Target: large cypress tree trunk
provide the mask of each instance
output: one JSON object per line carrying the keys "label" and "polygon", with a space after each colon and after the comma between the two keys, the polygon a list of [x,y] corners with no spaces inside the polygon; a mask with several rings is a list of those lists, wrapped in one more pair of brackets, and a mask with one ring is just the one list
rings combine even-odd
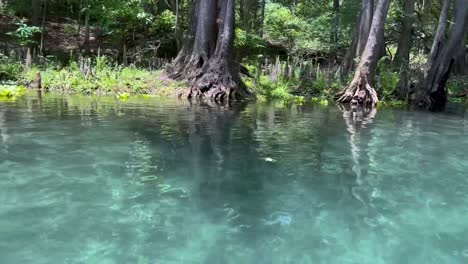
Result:
{"label": "large cypress tree trunk", "polygon": [[194,6],[191,27],[184,46],[178,56],[173,63],[168,69],[169,76],[178,79],[186,79],[190,81],[191,87],[187,95],[189,98],[204,97],[212,99],[218,102],[223,102],[248,96],[250,93],[240,78],[239,64],[234,61],[235,8],[234,4],[234,0],[199,0]]}
{"label": "large cypress tree trunk", "polygon": [[355,66],[355,59],[361,55],[366,45],[372,24],[374,7],[374,0],[362,0],[361,9],[358,22],[355,31],[354,30],[352,42],[344,57],[339,69],[341,78],[346,78],[348,74],[352,71]]}
{"label": "large cypress tree trunk", "polygon": [[380,0],[377,6],[373,17],[371,30],[363,53],[358,67],[356,70],[355,75],[350,85],[345,90],[338,94],[338,101],[341,103],[348,103],[362,105],[366,107],[374,107],[378,101],[377,94],[371,84],[378,62],[383,55],[382,50],[384,46],[384,41],[383,37],[384,31],[384,27],[391,0]]}
{"label": "large cypress tree trunk", "polygon": [[449,37],[446,41],[444,37],[446,32],[447,25],[446,24],[450,4],[450,0],[446,0],[441,15],[440,22],[434,42],[425,71],[424,78],[415,95],[415,99],[412,103],[413,105],[431,110],[440,110],[444,108],[447,101],[447,92],[446,85],[454,64],[456,60],[456,56],[459,51],[460,43],[464,37],[468,27],[468,0],[457,0],[455,8],[455,17]]}
{"label": "large cypress tree trunk", "polygon": [[401,99],[405,99],[407,98],[409,83],[409,65],[411,42],[411,35],[413,27],[412,26],[414,19],[415,4],[416,0],[405,0],[403,5],[402,31],[401,31],[396,53],[393,62],[393,67],[400,70],[400,80],[396,92],[397,96]]}
{"label": "large cypress tree trunk", "polygon": [[443,49],[446,38],[447,25],[449,12],[451,3],[451,0],[444,0],[444,2],[439,19],[438,27],[436,32],[427,63],[426,64],[426,69],[427,69],[431,68],[433,63],[434,63],[438,56],[440,56],[442,49]]}

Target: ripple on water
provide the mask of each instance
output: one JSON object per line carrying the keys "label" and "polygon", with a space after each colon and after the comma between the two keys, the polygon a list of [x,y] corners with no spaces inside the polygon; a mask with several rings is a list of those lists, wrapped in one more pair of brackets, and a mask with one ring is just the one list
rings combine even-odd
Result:
{"label": "ripple on water", "polygon": [[121,263],[357,263],[363,264],[418,263],[451,264],[466,263],[468,256],[468,182],[467,178],[468,134],[466,123],[460,116],[386,110],[379,111],[364,125],[343,115],[337,108],[291,107],[257,104],[243,106],[215,107],[158,100],[112,103],[76,101],[72,98],[43,100],[43,108],[27,99],[0,108],[0,243],[0,264],[33,263]]}

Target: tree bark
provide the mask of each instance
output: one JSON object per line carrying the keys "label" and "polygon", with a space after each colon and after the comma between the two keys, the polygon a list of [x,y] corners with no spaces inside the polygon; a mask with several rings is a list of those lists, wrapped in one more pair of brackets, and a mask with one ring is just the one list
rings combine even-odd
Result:
{"label": "tree bark", "polygon": [[412,104],[418,107],[436,111],[443,109],[447,101],[447,93],[446,85],[449,78],[455,62],[457,53],[459,52],[460,43],[463,39],[468,29],[468,0],[456,0],[454,23],[448,38],[445,42],[444,37],[446,30],[446,19],[448,16],[448,7],[450,0],[446,0],[444,4],[438,29],[425,71],[424,78],[416,93]]}
{"label": "tree bark", "polygon": [[339,38],[338,33],[339,35],[339,19],[340,5],[340,1],[338,0],[333,0],[333,27],[331,33],[331,58],[333,62],[335,62],[337,58],[336,54],[338,49],[338,44]]}
{"label": "tree bark", "polygon": [[191,83],[191,87],[187,95],[188,98],[210,98],[217,102],[224,102],[245,97],[251,94],[250,93],[240,78],[240,69],[239,64],[234,61],[234,33],[235,25],[234,0],[200,0],[194,7],[190,32],[186,40],[186,44],[172,64],[168,69],[169,76],[178,79],[187,79]]}
{"label": "tree bark", "polygon": [[427,63],[426,64],[426,69],[427,69],[431,68],[433,64],[442,51],[444,43],[446,39],[447,24],[450,6],[451,4],[451,0],[444,0],[444,2],[439,19],[438,27],[436,33]]}
{"label": "tree bark", "polygon": [[39,50],[40,54],[42,54],[44,49],[44,39],[45,29],[45,25],[47,10],[47,0],[44,0],[43,13],[43,15],[41,25],[41,33],[40,42],[40,46]]}
{"label": "tree bark", "polygon": [[460,76],[467,75],[468,73],[468,50],[465,43],[466,43],[466,38],[465,36],[457,49],[458,50],[459,50],[458,54],[454,57],[456,57],[455,65],[454,66],[454,70],[453,74],[456,75]]}
{"label": "tree bark", "polygon": [[403,8],[402,29],[400,33],[400,37],[397,48],[393,63],[393,67],[400,70],[400,80],[396,92],[398,99],[406,99],[409,89],[409,64],[411,43],[411,39],[413,26],[415,6],[415,0],[405,0]]}
{"label": "tree bark", "polygon": [[361,55],[366,45],[372,24],[374,7],[374,0],[362,0],[361,9],[358,22],[355,30],[353,36],[352,42],[349,48],[344,57],[339,69],[342,79],[346,78],[348,74],[352,71],[355,66],[355,59]]}
{"label": "tree bark", "polygon": [[83,45],[85,50],[85,54],[88,55],[90,54],[90,27],[89,23],[90,15],[90,7],[89,0],[87,2],[86,0],[86,5],[85,24],[85,38],[84,43]]}
{"label": "tree bark", "polygon": [[368,39],[358,67],[357,67],[354,78],[348,88],[337,95],[338,102],[343,103],[349,103],[353,105],[362,105],[366,107],[373,107],[377,104],[378,100],[376,91],[372,88],[371,84],[373,79],[378,62],[382,56],[382,49],[384,45],[384,40],[382,37],[384,33],[384,27],[390,4],[390,0],[380,0],[377,6],[372,20],[372,24]]}
{"label": "tree bark", "polygon": [[265,0],[261,0],[260,13],[260,38],[263,39],[264,29],[265,10]]}
{"label": "tree bark", "polygon": [[401,64],[409,61],[409,57],[411,44],[411,33],[413,28],[412,26],[414,19],[414,14],[415,0],[405,0],[403,10],[402,27],[396,53],[393,62],[394,66],[399,67],[401,66]]}
{"label": "tree bark", "polygon": [[41,5],[41,0],[32,0],[31,5],[32,9],[30,10],[32,11],[31,22],[33,26],[40,26]]}

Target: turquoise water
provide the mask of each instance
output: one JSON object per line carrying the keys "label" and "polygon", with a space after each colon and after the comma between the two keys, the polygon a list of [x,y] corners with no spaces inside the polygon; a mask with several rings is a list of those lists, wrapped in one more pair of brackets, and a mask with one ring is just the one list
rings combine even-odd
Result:
{"label": "turquoise water", "polygon": [[0,102],[0,263],[338,263],[374,264],[385,263],[468,263],[468,117],[461,112],[453,114],[408,112],[401,110],[381,110],[360,116],[333,107],[254,104],[225,107],[194,105],[181,101],[150,99],[121,102],[109,99],[31,97],[13,102]]}

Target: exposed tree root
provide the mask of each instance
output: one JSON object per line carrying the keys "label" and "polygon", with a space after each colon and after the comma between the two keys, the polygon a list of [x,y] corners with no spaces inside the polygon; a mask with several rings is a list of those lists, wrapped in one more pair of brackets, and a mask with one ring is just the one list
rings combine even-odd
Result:
{"label": "exposed tree root", "polygon": [[350,86],[338,94],[337,95],[337,101],[344,104],[358,105],[371,108],[375,107],[378,102],[377,94],[374,88],[372,88],[366,78],[359,75],[351,82]]}
{"label": "exposed tree root", "polygon": [[194,80],[191,88],[187,96],[189,98],[208,98],[218,103],[222,103],[233,100],[238,100],[242,98],[248,97],[251,93],[242,81],[238,73],[239,69],[234,69],[223,60],[213,59],[206,70],[200,69],[200,74],[197,75]]}

